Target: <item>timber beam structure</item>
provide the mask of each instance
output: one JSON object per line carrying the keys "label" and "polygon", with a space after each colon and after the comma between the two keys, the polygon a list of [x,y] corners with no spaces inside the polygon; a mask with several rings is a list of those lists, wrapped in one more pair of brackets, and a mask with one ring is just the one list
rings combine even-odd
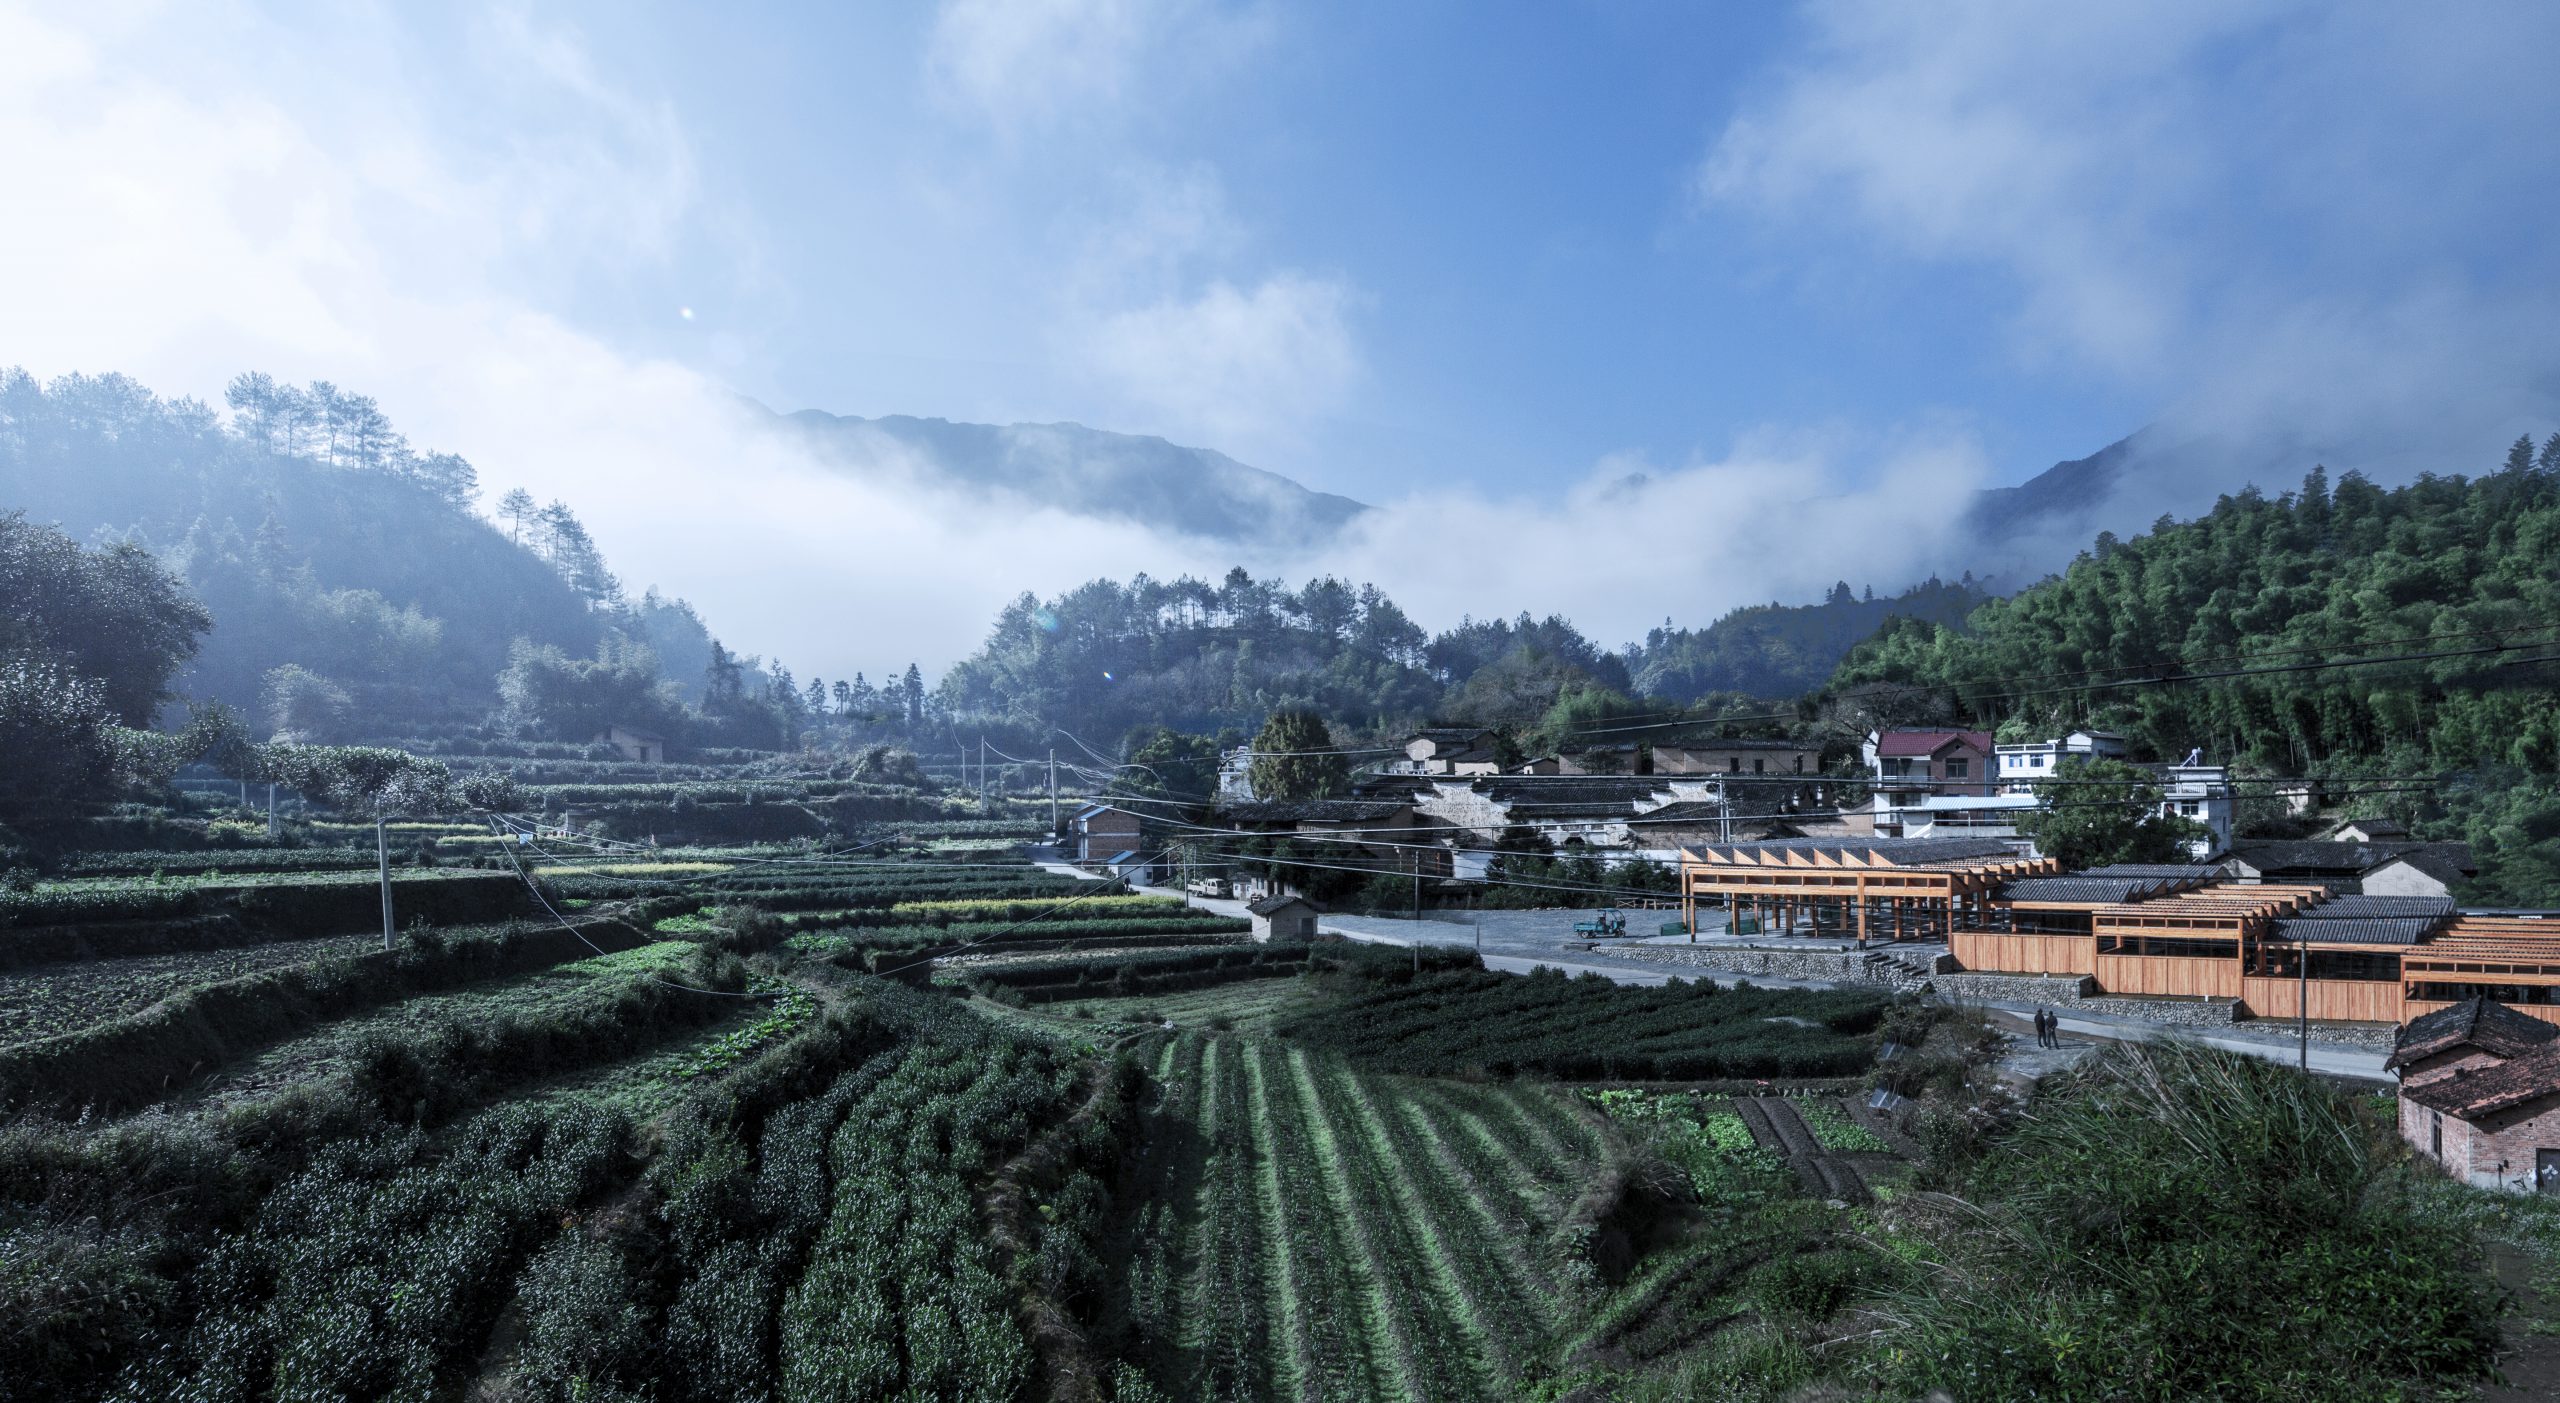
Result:
{"label": "timber beam structure", "polygon": [[1694,940],[1700,904],[1723,906],[1734,918],[1733,929],[1747,916],[1759,931],[1792,934],[1810,925],[1812,935],[1852,933],[1860,946],[1874,939],[1943,939],[1986,916],[1993,895],[2007,881],[2059,872],[2057,861],[2018,856],[2003,842],[1965,839],[1874,839],[1834,841],[1793,840],[1711,846],[1683,852],[1681,875],[1684,920]]}

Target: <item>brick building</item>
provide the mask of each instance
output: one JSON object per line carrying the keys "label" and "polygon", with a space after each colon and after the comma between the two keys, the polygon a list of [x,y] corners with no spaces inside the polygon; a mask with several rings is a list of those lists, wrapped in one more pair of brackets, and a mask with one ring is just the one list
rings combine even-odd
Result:
{"label": "brick building", "polygon": [[2388,1066],[2401,1075],[2400,1130],[2404,1140],[2452,1175],[2477,1187],[2560,1194],[2560,1028],[2484,998],[2471,998],[2413,1020],[2402,1028]]}

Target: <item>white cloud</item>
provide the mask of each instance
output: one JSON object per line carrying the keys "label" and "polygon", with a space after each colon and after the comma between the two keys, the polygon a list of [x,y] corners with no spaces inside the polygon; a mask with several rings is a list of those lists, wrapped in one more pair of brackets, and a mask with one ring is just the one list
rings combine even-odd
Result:
{"label": "white cloud", "polygon": [[1810,602],[1843,577],[1887,593],[1924,578],[1941,564],[1942,524],[1984,479],[1986,459],[1970,434],[1947,426],[1924,426],[1892,435],[1766,430],[1748,435],[1726,453],[1664,468],[1635,455],[1612,455],[1556,493],[1506,500],[1475,493],[1436,492],[1390,503],[1322,559],[1326,569],[1376,582],[1417,618],[1445,628],[1467,613],[1479,618],[1560,612],[1605,646],[1636,640],[1668,615],[1688,626],[1703,625],[1732,607],[1769,601]]}
{"label": "white cloud", "polygon": [[[2560,173],[2560,92],[2545,83],[2483,81],[2560,40],[2560,9],[2531,4],[2425,8],[2321,5],[2305,0],[2185,0],[2135,6],[1822,4],[1809,10],[1811,40],[1718,136],[1694,175],[1705,208],[1759,215],[1801,247],[1991,268],[2015,287],[2015,349],[2024,357],[2098,375],[2162,405],[2171,439],[2209,435],[2229,450],[2193,458],[2209,475],[2235,462],[2331,463],[2463,470],[2520,430],[2549,424],[2555,408],[2548,327],[2560,316],[2560,250],[2518,232],[2541,224]],[[2239,483],[2146,483],[2153,505],[2197,506],[2195,490]]]}
{"label": "white cloud", "polygon": [[927,57],[930,71],[946,101],[1008,133],[1118,112],[1135,97],[1198,83],[1253,52],[1271,32],[1267,17],[1257,6],[1233,6],[1213,0],[945,0],[937,14]]}
{"label": "white cloud", "polygon": [[[625,579],[692,598],[731,644],[830,675],[951,659],[973,646],[1002,604],[1025,587],[1054,588],[1098,574],[1224,568],[1131,528],[1036,511],[1002,514],[897,480],[853,481],[749,422],[726,388],[691,367],[618,349],[515,291],[522,270],[595,248],[595,220],[670,224],[685,217],[680,135],[648,106],[613,94],[555,34],[516,77],[554,79],[536,95],[555,115],[541,142],[475,157],[443,144],[385,72],[378,113],[296,112],[248,84],[205,84],[203,74],[267,72],[283,55],[245,56],[0,12],[0,148],[14,152],[12,217],[0,224],[0,315],[10,356],[39,375],[120,369],[161,391],[217,401],[230,375],[251,367],[369,392],[417,443],[470,456],[493,491],[516,485],[574,504]],[[626,230],[621,252],[642,258],[656,233]]]}
{"label": "white cloud", "polygon": [[1123,398],[1152,410],[1171,433],[1244,447],[1281,435],[1338,405],[1358,374],[1359,361],[1347,315],[1354,296],[1342,281],[1282,271],[1248,288],[1214,280],[1194,297],[1170,299],[1105,315],[1084,334],[1082,347],[1093,370]]}

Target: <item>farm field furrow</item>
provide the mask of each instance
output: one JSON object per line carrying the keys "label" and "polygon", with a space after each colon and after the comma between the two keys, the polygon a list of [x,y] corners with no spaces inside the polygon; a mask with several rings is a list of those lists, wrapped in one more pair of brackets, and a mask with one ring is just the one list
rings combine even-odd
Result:
{"label": "farm field furrow", "polygon": [[1282,1071],[1270,1065],[1276,1058],[1267,1045],[1256,1042],[1239,1049],[1250,1101],[1263,1206],[1262,1229],[1279,1269],[1272,1278],[1284,1303],[1280,1316],[1286,1351],[1285,1389],[1303,1400],[1378,1396],[1366,1325],[1356,1313],[1360,1296],[1308,1135],[1291,1118]]}
{"label": "farm field furrow", "polygon": [[309,938],[109,960],[63,963],[0,972],[0,1046],[34,1041],[137,1012],[192,987],[258,972],[380,950],[381,938],[376,934]]}
{"label": "farm field furrow", "polygon": [[1339,1122],[1339,1108],[1316,1089],[1304,1050],[1292,1048],[1280,1055],[1281,1096],[1299,1133],[1306,1138],[1340,1246],[1348,1248],[1344,1290],[1362,1303],[1374,1380],[1383,1386],[1391,1377],[1405,1398],[1424,1399],[1455,1395],[1461,1386],[1455,1359],[1436,1334],[1425,1287],[1410,1247],[1395,1232],[1380,1182],[1356,1140]]}
{"label": "farm field furrow", "polygon": [[[1513,1312],[1501,1270],[1460,1244],[1479,1245],[1463,1235],[1469,1225],[1450,1203],[1451,1185],[1437,1176],[1413,1172],[1428,1161],[1409,1133],[1397,1135],[1401,1121],[1379,1107],[1372,1086],[1332,1062],[1324,1066],[1314,1094],[1334,1121],[1337,1137],[1350,1140],[1366,1220],[1384,1215],[1385,1237],[1400,1300],[1422,1324],[1423,1346],[1452,1382],[1463,1380],[1466,1389],[1448,1388],[1451,1397],[1464,1390],[1492,1396],[1498,1377],[1516,1375],[1523,1361],[1520,1349],[1536,1349],[1538,1326]],[[1436,1379],[1427,1385],[1437,1397],[1444,1391]]]}

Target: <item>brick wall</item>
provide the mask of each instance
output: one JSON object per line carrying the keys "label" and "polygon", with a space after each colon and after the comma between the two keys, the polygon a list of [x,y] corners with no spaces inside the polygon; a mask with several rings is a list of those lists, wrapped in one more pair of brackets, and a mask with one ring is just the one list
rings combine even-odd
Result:
{"label": "brick wall", "polygon": [[[2440,1114],[2442,1166],[2447,1173],[2479,1188],[2531,1189],[2540,1150],[2560,1151],[2560,1092],[2473,1123],[2451,1113],[2438,1113],[2405,1098],[2400,1102],[2400,1127],[2403,1138],[2421,1154],[2431,1158]],[[2560,1183],[2549,1186],[2550,1191],[2560,1191]]]}

